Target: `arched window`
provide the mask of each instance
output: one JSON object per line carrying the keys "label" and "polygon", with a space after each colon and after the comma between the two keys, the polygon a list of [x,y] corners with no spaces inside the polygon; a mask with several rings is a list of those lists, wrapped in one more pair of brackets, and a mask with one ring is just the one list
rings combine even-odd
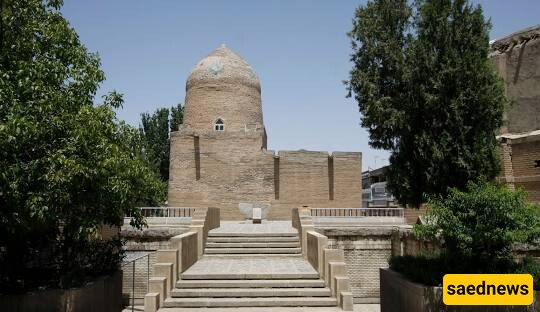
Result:
{"label": "arched window", "polygon": [[222,119],[217,119],[217,120],[214,125],[214,130],[217,131],[224,131],[224,123]]}

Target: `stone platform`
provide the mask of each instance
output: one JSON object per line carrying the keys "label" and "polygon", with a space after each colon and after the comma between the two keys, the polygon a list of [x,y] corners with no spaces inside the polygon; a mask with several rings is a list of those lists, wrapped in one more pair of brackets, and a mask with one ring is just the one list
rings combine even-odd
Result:
{"label": "stone platform", "polygon": [[[223,312],[292,312],[340,312],[344,311],[337,307],[238,307],[234,308],[218,308],[220,309],[212,308],[163,308],[158,311],[162,312]],[[354,312],[380,312],[380,304],[354,304],[353,309]],[[121,312],[144,312],[144,307],[140,306],[135,306],[133,310],[130,305]]]}
{"label": "stone platform", "polygon": [[249,236],[253,237],[264,236],[290,236],[299,235],[296,229],[292,227],[291,221],[271,221],[263,220],[261,224],[254,224],[249,221],[221,221],[220,227],[212,230],[209,232],[209,236],[238,236],[242,237]]}
{"label": "stone platform", "polygon": [[202,279],[269,279],[308,278],[317,279],[319,276],[313,267],[301,257],[279,257],[281,256],[268,257],[256,256],[252,257],[245,255],[240,256],[220,257],[212,257],[204,256],[185,272],[181,275],[183,280]]}

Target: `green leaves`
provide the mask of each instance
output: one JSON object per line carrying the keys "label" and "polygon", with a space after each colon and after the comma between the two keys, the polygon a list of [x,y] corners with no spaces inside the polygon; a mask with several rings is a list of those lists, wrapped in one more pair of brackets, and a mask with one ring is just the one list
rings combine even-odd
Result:
{"label": "green leaves", "polygon": [[183,120],[183,107],[179,103],[177,106],[170,109],[170,119],[169,117],[169,108],[161,108],[157,110],[151,115],[148,113],[141,114],[141,125],[139,129],[145,145],[145,154],[152,165],[156,173],[160,175],[163,181],[169,181],[169,165],[170,141],[169,136],[171,131],[179,131],[179,126]]}
{"label": "green leaves", "polygon": [[[93,105],[95,93],[104,78],[98,55],[89,53],[81,43],[76,33],[58,11],[62,1],[18,0],[5,0],[0,7],[0,144],[0,263],[0,288],[15,289],[26,279],[32,279],[29,268],[36,265],[36,253],[41,255],[42,267],[54,266],[63,274],[72,269],[76,270],[79,263],[65,256],[74,242],[85,242],[103,225],[121,225],[124,215],[133,215],[132,224],[138,227],[144,225],[144,218],[134,207],[142,205],[157,205],[165,200],[165,185],[153,171],[142,152],[143,143],[137,130],[118,120],[114,110],[122,105],[122,95],[114,91],[106,96],[102,105]],[[56,271],[50,274],[57,278]]]}
{"label": "green leaves", "polygon": [[455,188],[451,189],[446,197],[430,197],[428,204],[428,212],[425,225],[415,225],[415,232],[419,237],[431,239],[442,238],[447,253],[457,257],[464,256],[483,264],[496,266],[499,261],[513,259],[512,248],[514,243],[537,243],[540,236],[540,217],[538,205],[527,203],[525,194],[522,190],[514,191],[504,186],[485,182],[469,182],[466,191],[461,191]]}
{"label": "green leaves", "polygon": [[446,194],[448,187],[465,188],[467,181],[482,177],[489,179],[496,177],[499,171],[498,145],[495,139],[495,134],[502,124],[502,116],[506,102],[503,85],[488,58],[488,37],[489,23],[485,21],[480,7],[474,7],[461,0],[436,1],[420,0],[411,5],[405,0],[373,0],[357,10],[350,35],[353,51],[350,59],[354,65],[346,84],[350,93],[357,100],[362,116],[362,125],[368,128],[371,146],[391,151],[390,164],[388,171],[388,187],[403,205],[419,206],[423,201],[423,194]]}

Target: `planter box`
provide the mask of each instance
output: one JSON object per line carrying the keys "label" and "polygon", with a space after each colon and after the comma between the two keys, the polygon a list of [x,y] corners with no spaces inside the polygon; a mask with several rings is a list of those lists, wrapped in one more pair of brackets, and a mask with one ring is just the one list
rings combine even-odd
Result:
{"label": "planter box", "polygon": [[442,288],[422,285],[407,280],[400,274],[389,269],[380,269],[380,296],[381,312],[529,312],[540,311],[540,291],[534,292],[534,300],[533,305],[529,306],[446,306],[442,301]]}
{"label": "planter box", "polygon": [[112,275],[99,278],[79,288],[63,289],[52,289],[41,291],[37,291],[19,295],[0,295],[0,311],[21,312],[54,312],[58,311],[63,312],[120,312],[122,309],[122,271],[117,271]]}

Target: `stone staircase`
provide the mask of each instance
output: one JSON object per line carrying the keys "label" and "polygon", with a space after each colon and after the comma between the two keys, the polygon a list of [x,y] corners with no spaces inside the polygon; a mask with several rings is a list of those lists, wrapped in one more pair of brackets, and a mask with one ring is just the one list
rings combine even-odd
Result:
{"label": "stone staircase", "polygon": [[337,299],[331,296],[331,291],[313,268],[302,256],[298,234],[293,232],[253,233],[216,232],[212,231],[208,235],[205,250],[205,255],[196,263],[181,275],[170,295],[163,303],[164,311],[173,311],[169,308],[244,307],[336,307]]}
{"label": "stone staircase", "polygon": [[236,254],[267,254],[271,255],[282,254],[300,254],[301,252],[299,237],[297,233],[214,233],[210,232],[208,237],[205,250],[205,254],[213,255]]}

